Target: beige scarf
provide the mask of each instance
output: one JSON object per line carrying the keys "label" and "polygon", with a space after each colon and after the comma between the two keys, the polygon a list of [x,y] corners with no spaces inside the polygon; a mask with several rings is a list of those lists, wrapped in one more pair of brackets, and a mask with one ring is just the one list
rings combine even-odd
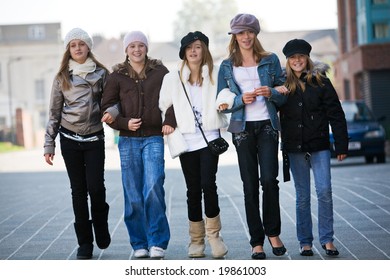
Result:
{"label": "beige scarf", "polygon": [[69,61],[69,70],[72,71],[73,71],[73,75],[77,75],[85,79],[86,75],[95,71],[96,69],[96,64],[91,58],[87,58],[85,62],[82,64],[77,63],[75,60],[71,59]]}

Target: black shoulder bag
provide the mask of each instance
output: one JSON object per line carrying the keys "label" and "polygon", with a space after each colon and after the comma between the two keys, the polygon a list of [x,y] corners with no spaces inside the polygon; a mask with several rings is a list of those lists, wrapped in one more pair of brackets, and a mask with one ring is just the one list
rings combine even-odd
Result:
{"label": "black shoulder bag", "polygon": [[213,154],[218,156],[219,155],[223,153],[228,150],[229,145],[227,141],[222,137],[221,138],[220,129],[219,132],[219,137],[214,140],[210,141],[207,140],[199,122],[194,111],[189,98],[187,92],[183,83],[181,80],[180,76],[180,72],[178,72],[179,74],[179,78],[183,87],[186,96],[197,123],[204,139],[208,147],[212,153]]}

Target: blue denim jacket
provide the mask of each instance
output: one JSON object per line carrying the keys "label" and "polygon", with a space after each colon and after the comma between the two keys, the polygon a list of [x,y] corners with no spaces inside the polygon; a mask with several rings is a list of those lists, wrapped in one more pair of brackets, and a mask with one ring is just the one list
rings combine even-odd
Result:
{"label": "blue denim jacket", "polygon": [[[272,125],[275,130],[280,130],[280,124],[276,106],[282,106],[287,100],[287,96],[279,93],[274,88],[275,86],[284,85],[285,80],[278,57],[273,52],[269,56],[262,58],[258,65],[258,73],[262,86],[269,86],[271,89],[271,95],[269,98],[265,98],[265,102],[270,116],[270,120]],[[237,96],[234,99],[234,103],[232,108],[222,111],[225,113],[231,113],[230,123],[228,129],[229,132],[234,133],[239,133],[245,130],[245,105],[242,100],[242,94],[240,89],[235,80],[233,73],[233,65],[231,59],[225,59],[221,64],[218,76],[218,94],[224,89],[227,88]]]}

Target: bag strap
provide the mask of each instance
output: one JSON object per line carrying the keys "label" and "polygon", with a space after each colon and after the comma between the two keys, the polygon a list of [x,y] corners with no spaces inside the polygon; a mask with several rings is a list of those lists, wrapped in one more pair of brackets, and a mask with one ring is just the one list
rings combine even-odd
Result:
{"label": "bag strap", "polygon": [[181,79],[180,75],[180,71],[178,71],[179,79],[181,83],[186,96],[192,111],[194,115],[196,121],[201,132],[204,139],[207,144],[209,143],[207,139],[208,138],[206,138],[200,123],[198,120],[194,111],[188,95],[184,84],[182,80]]}

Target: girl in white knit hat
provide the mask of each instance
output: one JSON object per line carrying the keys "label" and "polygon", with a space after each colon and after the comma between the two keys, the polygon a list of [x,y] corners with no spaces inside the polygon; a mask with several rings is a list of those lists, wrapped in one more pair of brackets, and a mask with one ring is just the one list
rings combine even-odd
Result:
{"label": "girl in white knit hat", "polygon": [[[96,243],[99,248],[104,249],[108,247],[111,240],[108,228],[108,218],[109,206],[106,202],[106,191],[104,183],[104,172],[105,150],[104,133],[101,118],[100,102],[108,71],[101,63],[97,61],[91,51],[93,46],[92,38],[83,30],[79,28],[74,28],[66,34],[64,42],[65,52],[58,72],[54,80],[52,88],[48,123],[46,129],[44,149],[44,156],[47,163],[52,166],[55,153],[55,139],[58,133],[60,134],[61,151],[63,156],[70,182],[73,208],[75,219],[74,226],[79,246],[77,253],[77,259],[91,259],[93,253],[94,229]],[[88,195],[90,200],[90,212],[88,202]]]}

